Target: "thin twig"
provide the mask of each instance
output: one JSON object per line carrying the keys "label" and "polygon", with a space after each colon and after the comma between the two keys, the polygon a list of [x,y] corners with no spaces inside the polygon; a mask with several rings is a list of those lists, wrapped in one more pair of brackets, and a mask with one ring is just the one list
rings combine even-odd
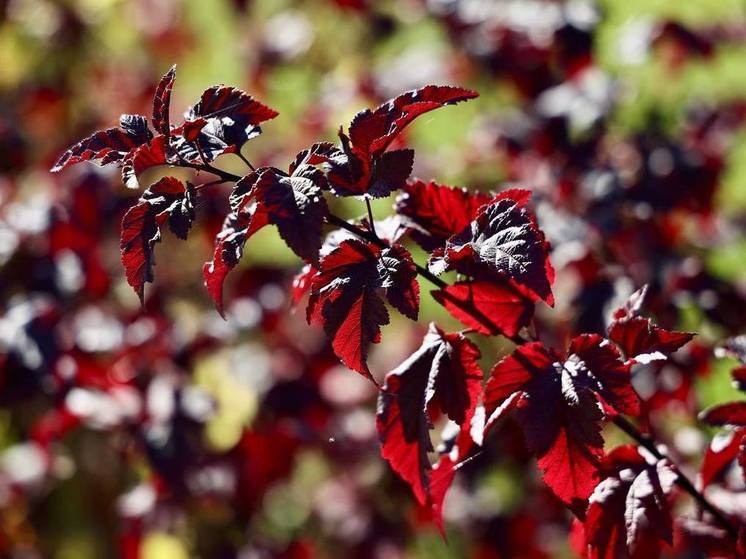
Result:
{"label": "thin twig", "polygon": [[368,214],[369,226],[372,233],[376,238],[379,238],[375,229],[375,224],[370,200],[366,195],[365,200]]}
{"label": "thin twig", "polygon": [[179,166],[190,168],[200,171],[208,172],[220,177],[226,182],[238,182],[242,177],[219,169],[207,164],[199,165],[201,164],[190,163],[185,161],[179,163]]}
{"label": "thin twig", "polygon": [[255,171],[256,169],[255,168],[247,158],[239,151],[236,151],[237,154],[242,160],[251,170],[251,171]]}
{"label": "thin twig", "polygon": [[227,182],[232,182],[225,179],[218,179],[205,183],[200,184],[196,186],[197,190],[208,187],[226,183]]}

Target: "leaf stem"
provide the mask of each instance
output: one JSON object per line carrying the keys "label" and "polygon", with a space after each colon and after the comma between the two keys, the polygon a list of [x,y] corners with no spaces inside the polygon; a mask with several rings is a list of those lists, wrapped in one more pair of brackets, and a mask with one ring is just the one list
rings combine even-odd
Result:
{"label": "leaf stem", "polygon": [[178,166],[185,167],[197,170],[211,173],[221,178],[225,182],[238,182],[243,177],[222,170],[207,164],[197,164],[183,161],[178,164]]}
{"label": "leaf stem", "polygon": [[630,422],[624,416],[615,416],[612,421],[615,425],[641,446],[653,455],[658,460],[668,459],[672,465],[676,474],[676,484],[687,493],[722,526],[733,539],[737,541],[738,535],[737,530],[723,512],[713,505],[696,487],[691,481],[670,458],[665,455],[657,448],[653,439],[648,435],[642,433]]}
{"label": "leaf stem", "polygon": [[374,219],[371,205],[370,200],[366,195],[365,200],[368,216],[370,230],[373,235],[378,239],[377,231],[376,233]]}
{"label": "leaf stem", "polygon": [[239,151],[236,151],[237,154],[242,160],[251,170],[251,171],[255,171],[256,169],[255,168],[247,158]]}

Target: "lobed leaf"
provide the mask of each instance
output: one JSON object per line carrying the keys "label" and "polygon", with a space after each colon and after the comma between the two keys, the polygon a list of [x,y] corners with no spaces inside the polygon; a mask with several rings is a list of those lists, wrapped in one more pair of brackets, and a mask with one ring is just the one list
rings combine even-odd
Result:
{"label": "lobed leaf", "polygon": [[191,184],[185,184],[173,177],[165,177],[149,187],[134,206],[123,217],[120,243],[121,255],[126,274],[127,281],[133,288],[142,302],[144,297],[144,283],[153,281],[154,245],[161,240],[161,227],[167,223],[172,232],[180,238],[185,239],[194,219],[195,191]]}
{"label": "lobed leaf", "polygon": [[153,101],[153,114],[152,121],[154,129],[160,134],[168,136],[170,132],[170,107],[171,95],[175,79],[176,71],[176,65],[173,65],[165,75],[161,79],[157,85]]}
{"label": "lobed leaf", "polygon": [[[394,370],[386,375],[385,384],[379,398],[376,423],[382,447],[382,454],[392,467],[411,487],[419,502],[424,505],[432,501],[430,478],[432,467],[427,454],[433,449],[428,432],[432,427],[431,409],[438,409],[459,425],[468,425],[473,415],[481,388],[482,372],[478,362],[480,355],[478,348],[461,334],[446,334],[432,323],[419,349]],[[445,493],[445,489],[438,491],[436,501],[441,501]]]}
{"label": "lobed leaf", "polygon": [[380,326],[387,324],[390,318],[378,291],[382,290],[390,303],[410,316],[416,317],[419,304],[419,293],[414,272],[414,265],[408,251],[399,245],[383,249],[375,244],[349,239],[341,242],[339,246],[321,259],[317,273],[311,280],[310,295],[307,311],[307,320],[321,323],[332,340],[332,346],[336,354],[346,365],[374,382],[366,361],[368,344],[380,342]]}

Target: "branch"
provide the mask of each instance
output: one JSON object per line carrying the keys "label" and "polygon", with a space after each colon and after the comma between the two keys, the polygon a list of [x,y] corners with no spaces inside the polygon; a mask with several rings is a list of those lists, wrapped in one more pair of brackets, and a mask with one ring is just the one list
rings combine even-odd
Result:
{"label": "branch", "polygon": [[[618,427],[659,460],[668,459],[672,464],[676,474],[676,484],[696,500],[703,510],[707,511],[727,532],[732,538],[737,539],[739,533],[722,511],[717,508],[711,503],[707,499],[670,459],[660,452],[651,438],[641,432],[623,416],[617,416],[612,420]],[[445,289],[449,284],[445,282],[420,265],[415,263],[416,270],[419,274],[442,290],[444,296],[474,316],[484,324],[490,327],[495,327],[492,322],[472,304],[452,297]],[[390,246],[371,232],[356,226],[333,214],[328,214],[327,219],[328,223],[344,229],[358,237],[377,245],[382,248]],[[518,346],[528,341],[519,336],[508,337]]]}
{"label": "branch", "polygon": [[196,164],[183,161],[176,166],[191,168],[200,171],[208,172],[221,178],[225,182],[237,182],[243,178],[243,177],[222,170],[208,164]]}
{"label": "branch", "polygon": [[659,451],[651,437],[639,431],[635,426],[622,416],[616,416],[613,420],[614,424],[659,460],[668,459],[671,463],[677,476],[676,480],[676,484],[696,500],[698,504],[712,516],[727,532],[734,540],[738,540],[738,531],[732,524],[725,514],[708,501],[702,492],[700,492],[686,475],[682,473],[679,467],[671,461],[671,459]]}

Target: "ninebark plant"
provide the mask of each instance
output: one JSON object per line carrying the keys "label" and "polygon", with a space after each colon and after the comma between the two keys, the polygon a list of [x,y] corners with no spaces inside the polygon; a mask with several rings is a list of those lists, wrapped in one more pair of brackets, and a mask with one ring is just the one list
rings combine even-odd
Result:
{"label": "ninebark plant", "polygon": [[[306,320],[323,326],[340,361],[380,388],[376,425],[383,455],[442,529],[441,513],[444,497],[459,467],[475,455],[509,413],[519,417],[528,449],[535,454],[545,483],[574,515],[574,546],[590,557],[651,557],[672,540],[672,502],[676,485],[694,500],[701,513],[701,530],[724,543],[718,548],[726,555],[740,554],[738,521],[716,508],[668,457],[665,450],[628,420],[640,414],[640,400],[630,381],[634,366],[666,358],[690,340],[694,334],[661,329],[642,313],[646,288],[638,289],[614,315],[605,336],[578,332],[563,349],[548,347],[530,332],[536,304],[554,305],[549,247],[531,208],[531,191],[513,188],[487,194],[411,178],[414,150],[403,148],[401,132],[420,114],[477,97],[477,92],[450,86],[430,86],[406,92],[374,109],[359,112],[346,129],[339,129],[339,144],[317,143],[299,153],[286,170],[270,167],[255,168],[241,154],[241,146],[262,132],[260,126],[279,114],[236,87],[209,87],[178,125],[169,121],[170,98],[176,72],[173,67],[157,86],[151,121],[140,115],[122,115],[119,126],[94,133],[69,149],[54,166],[55,173],[84,160],[119,166],[125,186],[135,189],[142,171],[157,166],[180,167],[213,174],[216,180],[197,186],[168,175],[149,186],[123,218],[120,251],[128,282],[143,301],[145,283],[153,281],[154,248],[166,228],[183,240],[190,233],[201,188],[231,182],[230,210],[216,239],[213,257],[203,268],[205,286],[222,315],[225,276],[239,263],[249,237],[265,226],[274,225],[289,248],[306,263],[291,289],[296,305],[307,299]],[[389,322],[389,308],[416,322],[421,298],[420,278],[433,285],[432,296],[466,329],[450,333],[431,323],[420,347],[378,384],[367,363],[368,345],[381,342],[381,327]],[[484,377],[473,336],[503,336],[517,346]],[[331,213],[327,197],[355,197],[367,206],[367,219],[351,222]],[[737,457],[744,436],[741,429],[728,448],[705,459],[706,479]],[[745,424],[742,403],[714,409],[704,417],[712,424]],[[605,452],[602,426],[610,420],[635,443]],[[369,199],[388,196],[398,191],[394,215],[379,223],[374,220]],[[243,158],[249,169],[245,176],[233,175],[212,165],[216,158],[232,152]],[[449,420],[434,462],[430,432],[436,419],[444,414]],[[409,239],[430,254],[426,263],[416,263],[402,241]],[[459,280],[449,284],[440,278],[447,271],[457,271]]]}

